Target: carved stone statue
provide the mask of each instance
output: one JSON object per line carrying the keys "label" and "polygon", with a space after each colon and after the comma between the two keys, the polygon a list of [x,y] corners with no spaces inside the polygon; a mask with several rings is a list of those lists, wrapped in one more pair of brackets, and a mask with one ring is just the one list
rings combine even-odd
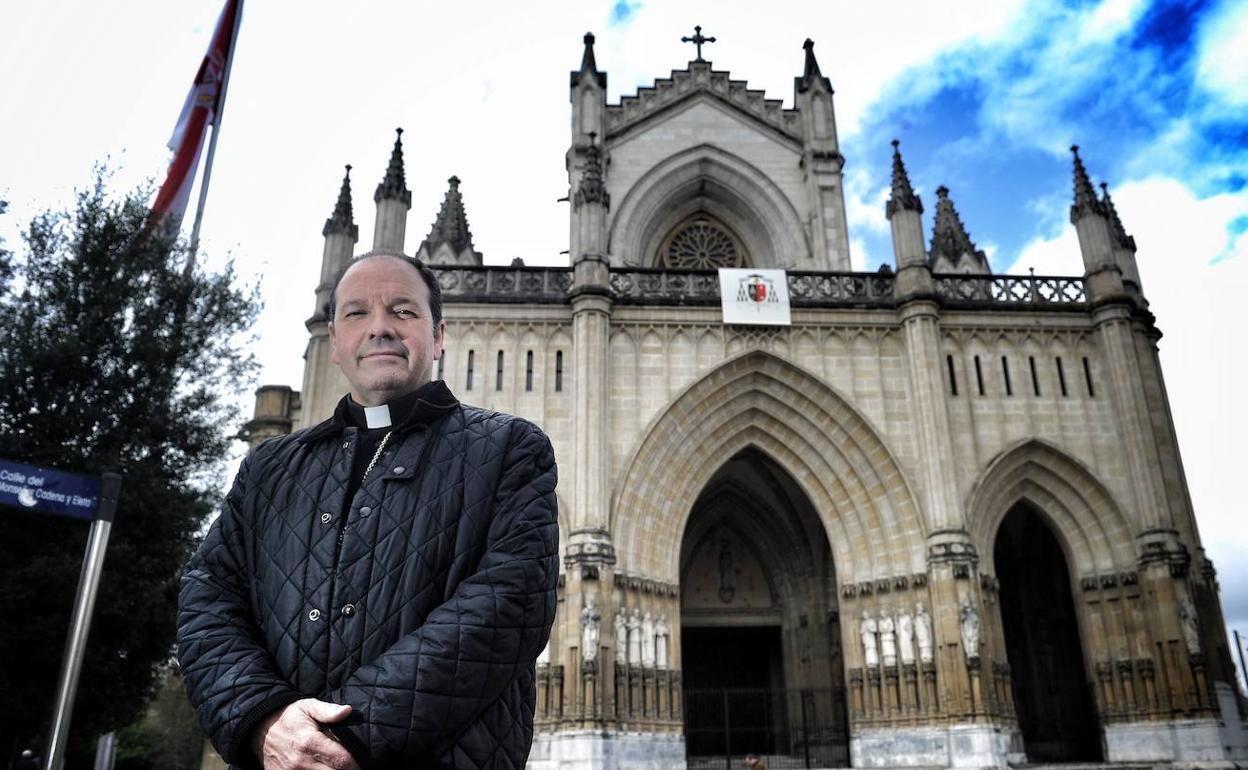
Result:
{"label": "carved stone statue", "polygon": [[628,639],[627,622],[625,616],[625,609],[619,608],[615,615],[614,625],[615,659],[616,663],[621,664],[626,664],[628,659]]}
{"label": "carved stone statue", "polygon": [[628,661],[630,665],[637,666],[641,664],[641,618],[639,610],[634,608],[627,621],[628,635]]}
{"label": "carved stone statue", "polygon": [[981,627],[978,612],[971,601],[967,600],[962,606],[960,612],[960,626],[965,655],[968,661],[979,657],[980,649],[980,633]]}
{"label": "carved stone statue", "polygon": [[864,650],[865,665],[870,668],[876,668],[879,664],[876,635],[877,631],[877,625],[876,621],[865,608],[862,612],[862,618],[859,629]]}
{"label": "carved stone statue", "polygon": [[591,662],[596,660],[599,645],[601,616],[597,609],[592,596],[587,598],[586,603],[581,613],[582,658],[584,662]]}
{"label": "carved stone statue", "polygon": [[646,667],[654,667],[655,663],[655,625],[650,613],[646,612],[642,618],[641,635],[641,643],[642,647],[641,652],[642,665]]}
{"label": "carved stone statue", "polygon": [[1197,610],[1190,598],[1184,597],[1179,600],[1178,608],[1182,631],[1187,649],[1190,655],[1201,655],[1201,648]]}
{"label": "carved stone statue", "polygon": [[655,625],[656,657],[656,664],[659,670],[665,670],[668,666],[670,634],[670,629],[665,615],[660,615]]}
{"label": "carved stone statue", "polygon": [[920,658],[923,663],[931,663],[933,659],[933,634],[931,617],[925,609],[922,602],[917,602],[915,618],[915,633],[918,645]]}
{"label": "carved stone statue", "polygon": [[881,656],[885,667],[895,667],[897,663],[894,620],[889,614],[882,613],[878,622]]}
{"label": "carved stone statue", "polygon": [[898,650],[901,662],[906,665],[914,664],[915,659],[913,642],[914,630],[913,619],[907,609],[902,607],[896,621]]}

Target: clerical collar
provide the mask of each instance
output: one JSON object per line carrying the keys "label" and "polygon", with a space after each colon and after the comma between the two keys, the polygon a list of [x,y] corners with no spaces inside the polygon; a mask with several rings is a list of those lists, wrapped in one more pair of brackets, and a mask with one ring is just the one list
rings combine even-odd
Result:
{"label": "clerical collar", "polygon": [[391,427],[393,423],[390,408],[388,404],[384,404],[380,406],[370,407],[363,407],[364,414],[367,428],[371,429]]}
{"label": "clerical collar", "polygon": [[419,423],[429,423],[459,403],[441,380],[425,384],[413,392],[395,398],[378,407],[365,407],[358,404],[348,395],[343,398],[334,416],[343,423],[368,430],[378,430],[409,427]]}

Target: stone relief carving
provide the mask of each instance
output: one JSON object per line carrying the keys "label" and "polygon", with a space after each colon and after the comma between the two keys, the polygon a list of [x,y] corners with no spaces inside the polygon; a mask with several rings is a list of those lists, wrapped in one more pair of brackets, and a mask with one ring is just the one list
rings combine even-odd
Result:
{"label": "stone relief carving", "polygon": [[656,657],[656,661],[657,667],[661,670],[668,669],[669,658],[670,627],[665,615],[660,615],[655,625]]}
{"label": "stone relief carving", "polygon": [[653,667],[655,664],[655,625],[652,617],[650,613],[646,612],[642,618],[641,629],[641,657],[642,665],[648,667]]}
{"label": "stone relief carving", "polygon": [[628,663],[631,665],[641,665],[641,617],[638,609],[634,608],[627,621],[628,635]]}
{"label": "stone relief carving", "polygon": [[922,602],[917,602],[915,618],[915,632],[918,645],[920,658],[923,663],[931,663],[933,659],[933,638],[932,621]]}
{"label": "stone relief carving", "polygon": [[876,621],[865,608],[862,612],[862,619],[859,626],[860,633],[864,650],[864,658],[866,666],[870,668],[876,668],[879,664],[878,652],[876,635],[878,628]]}
{"label": "stone relief carving", "polygon": [[593,597],[589,595],[581,612],[582,660],[588,663],[596,660],[599,645],[601,616],[595,605]]}
{"label": "stone relief carving", "polygon": [[981,624],[978,612],[969,599],[962,606],[960,612],[960,626],[965,655],[967,660],[978,659],[981,641],[980,636]]}
{"label": "stone relief carving", "polygon": [[1201,655],[1201,648],[1197,610],[1189,597],[1183,597],[1179,600],[1178,609],[1182,632],[1186,646],[1190,655]]}
{"label": "stone relief carving", "polygon": [[899,656],[903,664],[910,665],[915,662],[914,643],[914,621],[907,608],[902,607],[896,621],[897,637]]}
{"label": "stone relief carving", "polygon": [[617,664],[626,664],[628,661],[628,634],[627,623],[624,609],[620,608],[615,615],[614,626],[615,654],[615,660]]}
{"label": "stone relief carving", "polygon": [[897,663],[895,628],[893,617],[882,611],[878,624],[880,646],[884,667],[895,667]]}

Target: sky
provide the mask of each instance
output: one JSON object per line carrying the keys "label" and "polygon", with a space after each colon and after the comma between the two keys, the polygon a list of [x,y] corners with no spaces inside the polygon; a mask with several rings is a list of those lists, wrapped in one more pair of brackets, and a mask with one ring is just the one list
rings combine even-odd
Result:
{"label": "sky", "polygon": [[[210,265],[233,257],[241,274],[258,283],[266,308],[255,330],[262,382],[300,386],[306,330],[321,261],[321,228],[332,209],[345,164],[351,162],[361,252],[373,239],[372,191],[383,175],[396,127],[403,127],[411,205],[406,243],[412,252],[429,229],[452,174],[459,176],[476,247],[492,263],[567,264],[566,151],[571,136],[567,73],[579,65],[583,32],[594,31],[611,103],[692,60],[692,47],[679,41],[698,24],[717,41],[704,49],[705,59],[791,106],[793,78],[802,72],[802,41],[812,37],[822,72],[832,80],[846,179],[852,259],[857,270],[892,261],[885,203],[892,138],[898,138],[930,230],[936,186],[946,185],[970,233],[998,273],[1080,274],[1083,266],[1068,215],[1071,200],[1070,145],[1076,143],[1095,181],[1107,181],[1127,230],[1135,236],[1144,290],[1164,334],[1159,347],[1190,492],[1208,553],[1219,569],[1227,625],[1248,633],[1248,508],[1242,490],[1248,418],[1240,393],[1248,392],[1241,303],[1248,299],[1248,0],[1198,2],[981,0],[964,2],[860,2],[587,0],[516,3],[335,2],[247,3],[230,84],[201,244]],[[0,195],[12,208],[0,221],[0,236],[19,253],[22,229],[40,209],[68,206],[98,161],[108,163],[118,188],[161,179],[170,155],[165,146],[221,7],[221,0],[132,0],[123,4],[44,0],[0,5]]]}

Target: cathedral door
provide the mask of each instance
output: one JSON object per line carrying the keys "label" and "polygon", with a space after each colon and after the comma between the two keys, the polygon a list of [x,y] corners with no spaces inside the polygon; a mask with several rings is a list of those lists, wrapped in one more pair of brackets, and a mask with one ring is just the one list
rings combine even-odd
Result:
{"label": "cathedral door", "polygon": [[1079,627],[1071,589],[1071,577],[1061,544],[1045,520],[1028,506],[1020,503],[1006,515],[996,540],[994,558],[1000,585],[1001,613],[1017,713],[1029,762],[1102,761],[1101,732],[1092,697],[1092,685],[1086,674]]}
{"label": "cathedral door", "polygon": [[747,449],[730,460],[711,478],[695,504],[681,544],[681,641],[687,752],[690,767],[737,767],[747,752],[766,756],[770,768],[847,766],[848,744],[834,570],[826,533],[811,504],[791,476],[762,452]]}

